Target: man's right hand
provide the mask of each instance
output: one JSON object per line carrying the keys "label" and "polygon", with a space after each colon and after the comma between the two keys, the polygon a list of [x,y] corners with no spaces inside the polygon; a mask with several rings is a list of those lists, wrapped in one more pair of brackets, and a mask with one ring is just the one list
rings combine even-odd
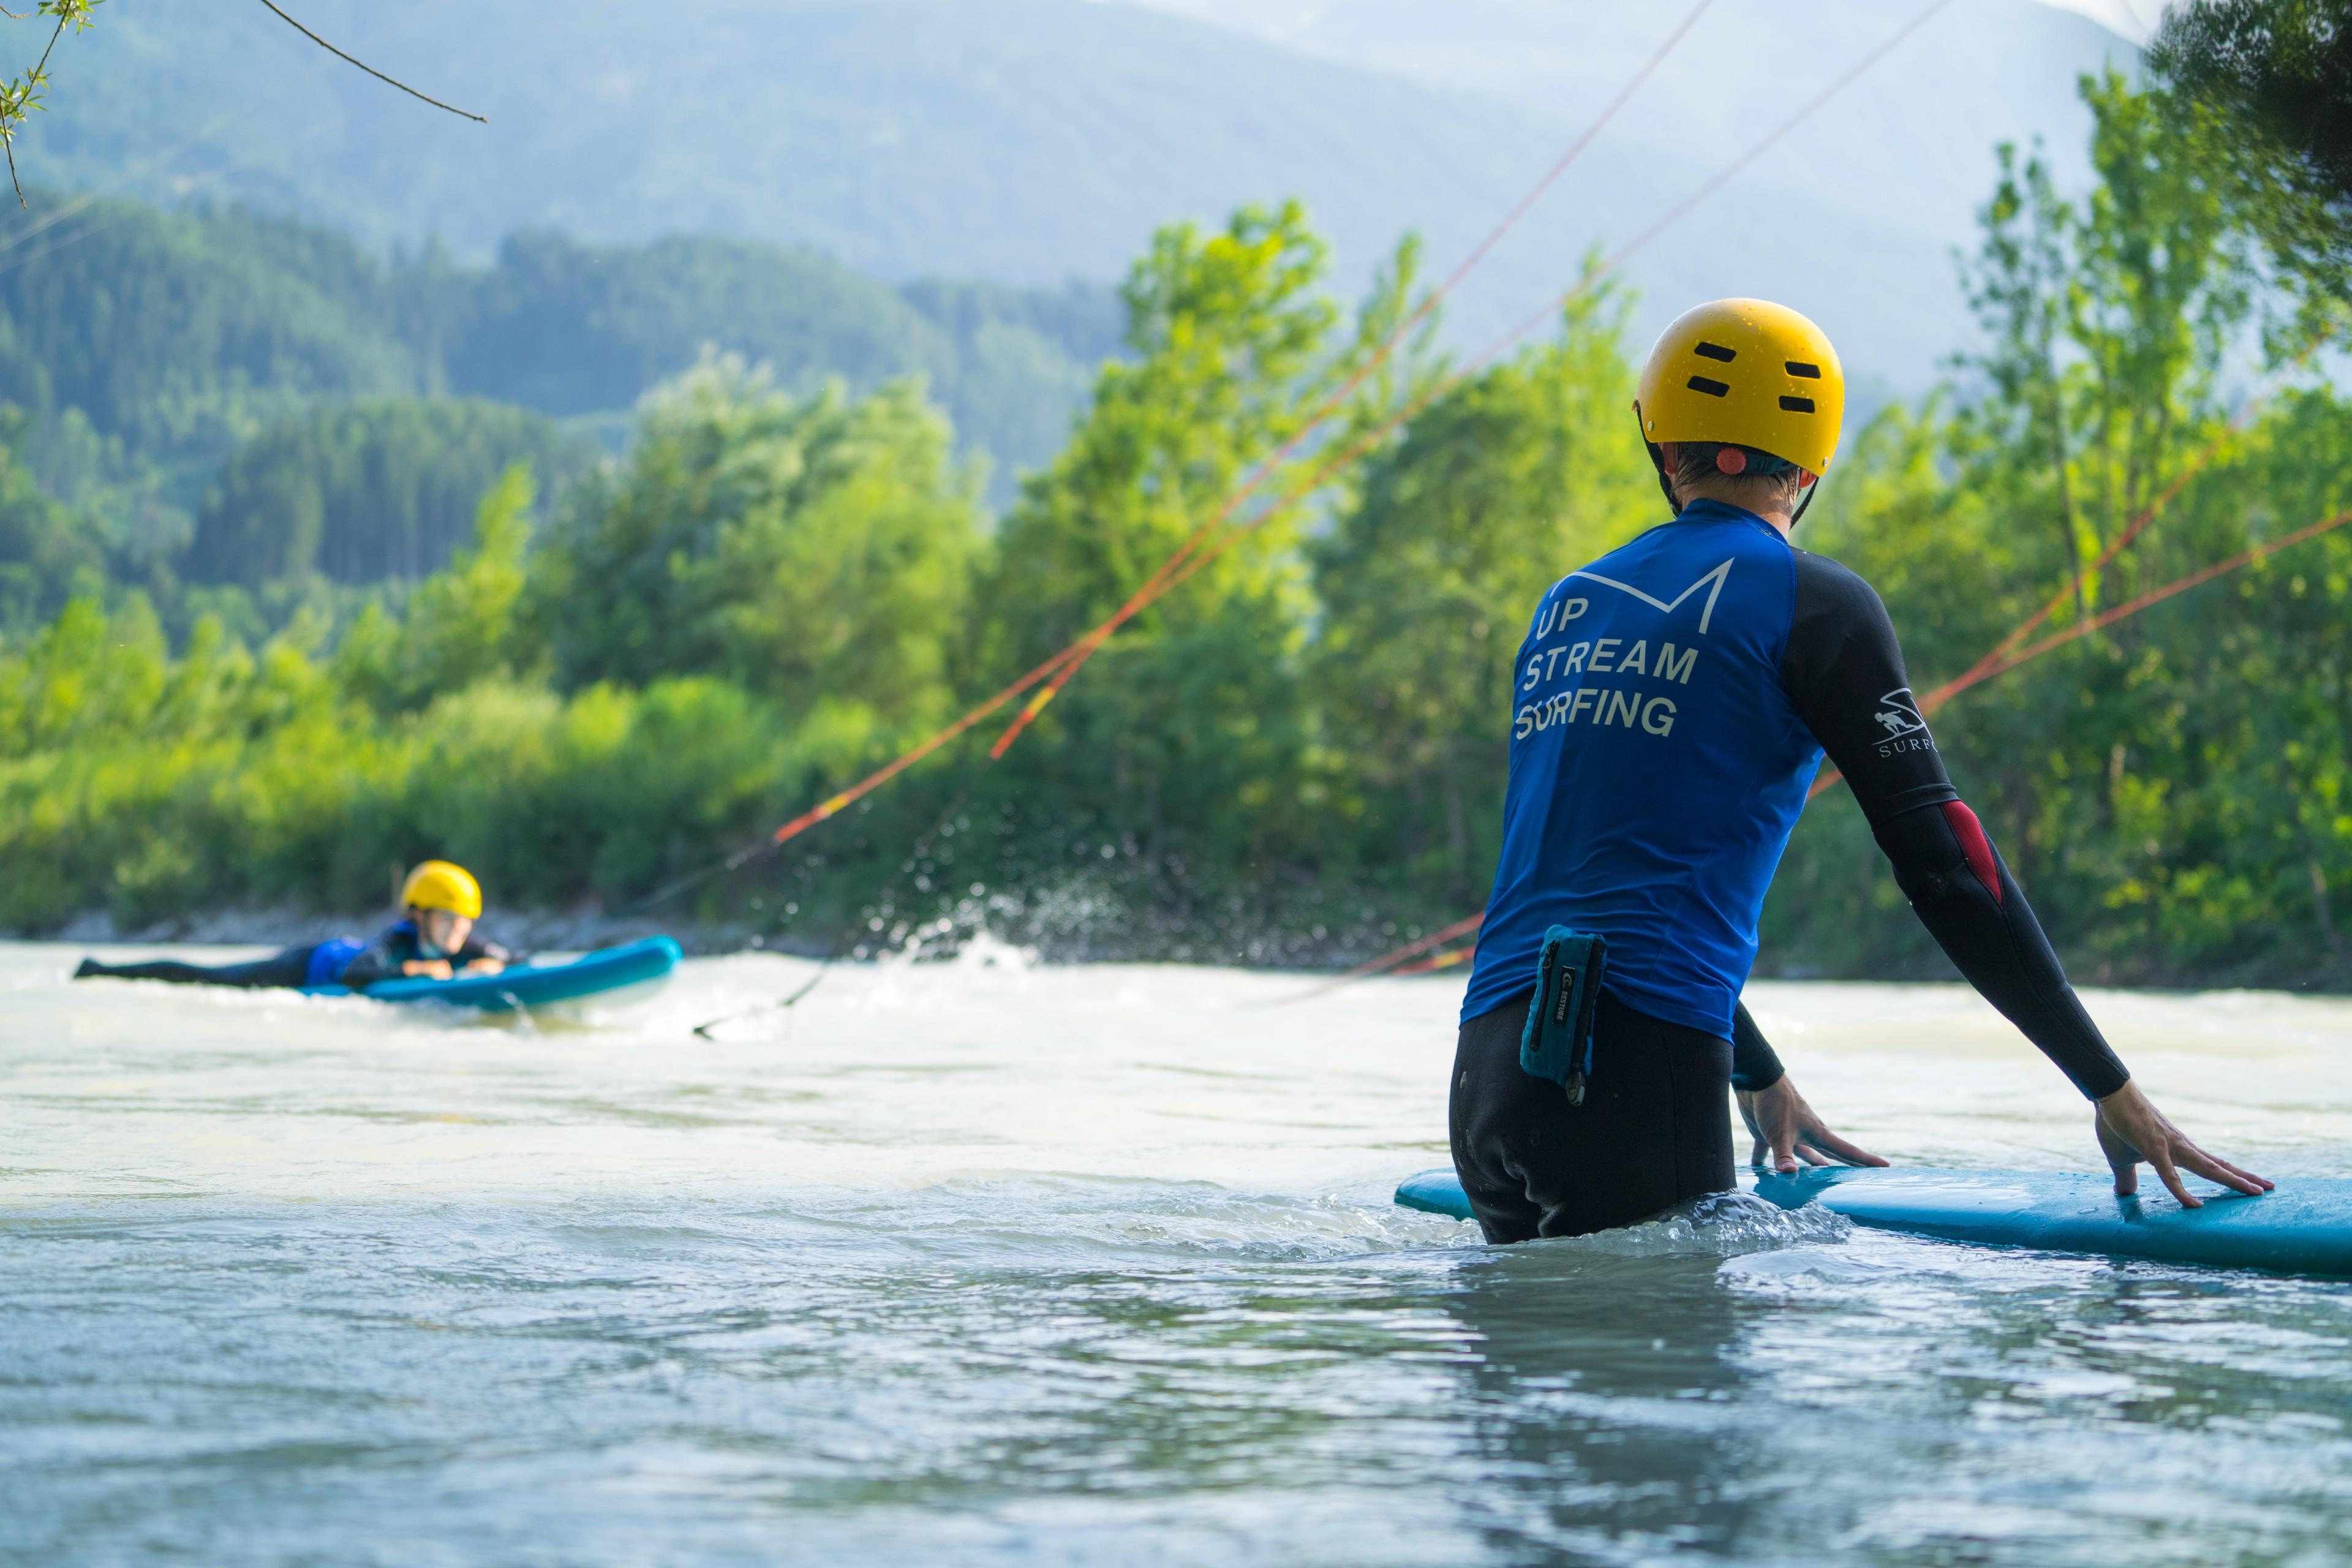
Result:
{"label": "man's right hand", "polygon": [[1773,1170],[1785,1175],[1799,1172],[1801,1160],[1808,1166],[1836,1164],[1885,1167],[1890,1162],[1832,1133],[1798,1091],[1786,1073],[1773,1084],[1761,1091],[1738,1090],[1736,1102],[1754,1141],[1749,1163],[1761,1168],[1769,1155]]}
{"label": "man's right hand", "polygon": [[403,974],[412,977],[424,977],[448,981],[452,976],[451,966],[446,959],[405,961],[402,966]]}
{"label": "man's right hand", "polygon": [[2101,1148],[2114,1172],[2116,1194],[2129,1196],[2137,1191],[2137,1165],[2143,1161],[2153,1165],[2164,1185],[2185,1208],[2201,1207],[2202,1201],[2189,1192],[2179,1174],[2179,1166],[2250,1196],[2273,1190],[2275,1184],[2203,1152],[2168,1121],[2131,1080],[2127,1080],[2120,1089],[2095,1102],[2095,1130]]}

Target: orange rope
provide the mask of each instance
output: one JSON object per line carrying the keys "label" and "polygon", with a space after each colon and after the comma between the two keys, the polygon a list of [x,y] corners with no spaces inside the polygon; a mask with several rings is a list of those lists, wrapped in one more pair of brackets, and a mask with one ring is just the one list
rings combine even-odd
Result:
{"label": "orange rope", "polygon": [[[1457,374],[1348,448],[1341,458],[1322,466],[1306,485],[1251,521],[1232,529],[1215,549],[1202,552],[1199,546],[1238,508],[1238,496],[1201,529],[1111,616],[1014,682],[893,761],[776,830],[771,841],[778,846],[837,814],[959,736],[1025,690],[1053,677],[1052,685],[1024,708],[1024,716],[991,750],[997,758],[1087,659],[1134,615],[1231,549],[1243,536],[1320,487],[1328,476],[1407,422],[1511,342],[1548,320],[1731,179],[1949,4],[1951,0],[1931,0],[1918,14],[1716,175],[1709,179],[1557,300],[1511,331]],[[1270,465],[1251,481],[1251,489],[1271,471]]]}
{"label": "orange rope", "polygon": [[2126,601],[2078,624],[2020,649],[1999,666],[1968,681],[1953,683],[1953,695],[1971,685],[2003,673],[2040,655],[2224,574],[2352,522],[2352,510],[2346,510],[2271,542],[2264,542]]}
{"label": "orange rope", "polygon": [[1238,511],[1250,497],[1388,361],[1395,350],[1487,256],[1567,171],[1696,23],[1714,0],[1700,0],[1569,149],[1439,286],[1381,344],[1374,354],[1253,473],[1252,477],[1178,548],[1108,620],[1075,645],[1076,656],[1038,696],[1024,707],[989,751],[991,762],[1000,759],[1084,663],[1128,619],[1155,600],[1169,584],[1168,577]]}
{"label": "orange rope", "polygon": [[[1440,929],[1377,959],[1371,960],[1297,994],[1283,999],[1286,1002],[1302,1001],[1368,977],[1450,941],[1475,932],[1483,924],[1483,911]],[[1475,951],[1475,944],[1462,952]]]}
{"label": "orange rope", "polygon": [[1969,669],[1921,698],[1923,714],[1982,678],[1981,672],[1991,668],[2136,541],[2224,447],[2243,433],[2256,414],[2275,395],[2285,374],[2300,367],[2329,339],[2332,324],[2305,346],[2263,392],[2248,401],[2221,431],[2200,451],[2165,489],[2104,549],[2091,565],[2077,572],[2038,611],[2016,626]]}
{"label": "orange rope", "polygon": [[1433,956],[1421,963],[1406,965],[1392,972],[1398,978],[1440,972],[1468,961],[1475,955],[1476,944],[1472,942]]}
{"label": "orange rope", "polygon": [[[2032,643],[1941,688],[1933,706],[1938,708],[1971,687],[2005,673],[2042,655],[2214,579],[2352,522],[2351,508],[2274,540],[2257,545],[2117,605],[2074,626]],[[1298,1000],[1394,967],[1450,935],[1477,930],[1484,914],[1461,921],[1431,939],[1379,957],[1314,990],[1300,994]],[[1422,973],[1450,966],[1475,951],[1475,945],[1397,973]],[[1833,770],[1818,779],[1807,796],[1809,801],[1834,784],[1840,775]],[[1923,715],[1929,710],[1929,701],[1922,700]]]}
{"label": "orange rope", "polygon": [[[1233,529],[1213,550],[1193,553],[1207,529],[1181,549],[1120,611],[1077,646],[1047,690],[1000,738],[990,752],[992,761],[1002,756],[1043,706],[1066,685],[1090,657],[1133,615],[1230,551],[1244,536],[1318,491],[1329,478],[1454,390],[1514,342],[1563,310],[1770,148],[1950,2],[1932,0],[1920,13],[1742,154],[1705,183],[1561,295],[1511,329],[1421,397],[1317,468],[1308,479],[1260,514]],[[1211,527],[1231,514],[1230,507]]]}
{"label": "orange rope", "polygon": [[[2033,658],[2257,559],[2269,552],[2287,548],[2341,524],[2343,517],[2326,520],[2266,544],[2260,545],[2092,616],[2072,627],[2016,651],[2021,639],[2046,618],[2088,574],[2103,568],[2154,520],[2157,513],[2210,458],[2222,442],[2242,430],[2246,416],[2243,412],[2226,432],[2207,447],[2175,482],[2089,568],[1958,677],[1943,683],[1918,700],[1922,718],[1931,717],[1959,694]],[[1806,795],[1808,803],[1835,784],[1843,775],[1834,767],[1818,777]]]}

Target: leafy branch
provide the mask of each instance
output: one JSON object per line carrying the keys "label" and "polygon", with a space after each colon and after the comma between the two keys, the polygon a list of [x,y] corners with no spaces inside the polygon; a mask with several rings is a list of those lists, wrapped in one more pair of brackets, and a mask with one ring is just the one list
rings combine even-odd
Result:
{"label": "leafy branch", "polygon": [[[57,42],[68,26],[78,33],[91,26],[91,14],[103,0],[40,0],[34,13],[14,13],[0,5],[0,16],[21,20],[30,16],[55,17],[55,26],[38,62],[28,71],[0,84],[0,153],[4,153],[20,206],[26,205],[14,157],[14,141],[31,113],[46,109],[44,98],[49,80],[46,67]],[[411,96],[450,113],[484,124],[488,119],[437,100],[373,68],[320,37],[270,0],[260,0],[267,9],[310,41],[346,62]]]}
{"label": "leafy branch", "polygon": [[[46,108],[41,99],[48,82],[47,66],[57,41],[69,25],[78,33],[90,26],[90,14],[102,0],[41,0],[34,16],[56,17],[51,36],[38,62],[28,71],[0,85],[0,152],[4,152],[21,206],[26,205],[14,158],[14,138],[31,112]],[[26,18],[0,8],[0,12],[16,19]]]}

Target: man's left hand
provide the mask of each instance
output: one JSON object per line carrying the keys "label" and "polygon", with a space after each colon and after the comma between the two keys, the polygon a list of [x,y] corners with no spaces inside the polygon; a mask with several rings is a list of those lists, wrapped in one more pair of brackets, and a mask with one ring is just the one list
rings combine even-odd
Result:
{"label": "man's left hand", "polygon": [[1797,1090],[1787,1074],[1764,1090],[1737,1092],[1738,1106],[1754,1142],[1750,1157],[1751,1165],[1763,1166],[1769,1151],[1773,1170],[1783,1174],[1795,1174],[1802,1163],[1815,1167],[1835,1163],[1884,1167],[1890,1162],[1834,1134]]}

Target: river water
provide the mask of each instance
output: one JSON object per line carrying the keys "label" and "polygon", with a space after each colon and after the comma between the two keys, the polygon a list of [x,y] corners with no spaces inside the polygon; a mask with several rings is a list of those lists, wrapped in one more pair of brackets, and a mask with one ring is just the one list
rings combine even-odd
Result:
{"label": "river water", "polygon": [[[1874,1234],[1807,1215],[1488,1249],[1469,1227],[1390,1205],[1400,1175],[1444,1162],[1444,1090],[1459,980],[1382,981],[1300,1001],[1300,978],[1171,966],[1036,967],[999,951],[941,964],[835,966],[791,1010],[815,965],[764,954],[692,963],[659,994],[572,1020],[491,1025],[367,1003],[65,981],[78,949],[0,944],[0,1562],[51,1564],[1226,1563],[2337,1563],[2352,1557],[2352,1285],[1988,1250]],[[2080,1169],[2094,1160],[2084,1108],[2059,1077],[1966,991],[1938,987],[1757,985],[1749,998],[1812,1100],[1847,1133],[1904,1163]],[[2252,994],[2106,995],[2091,1004],[2151,1092],[2194,1134],[2273,1176],[2352,1175],[2352,1004]]]}

